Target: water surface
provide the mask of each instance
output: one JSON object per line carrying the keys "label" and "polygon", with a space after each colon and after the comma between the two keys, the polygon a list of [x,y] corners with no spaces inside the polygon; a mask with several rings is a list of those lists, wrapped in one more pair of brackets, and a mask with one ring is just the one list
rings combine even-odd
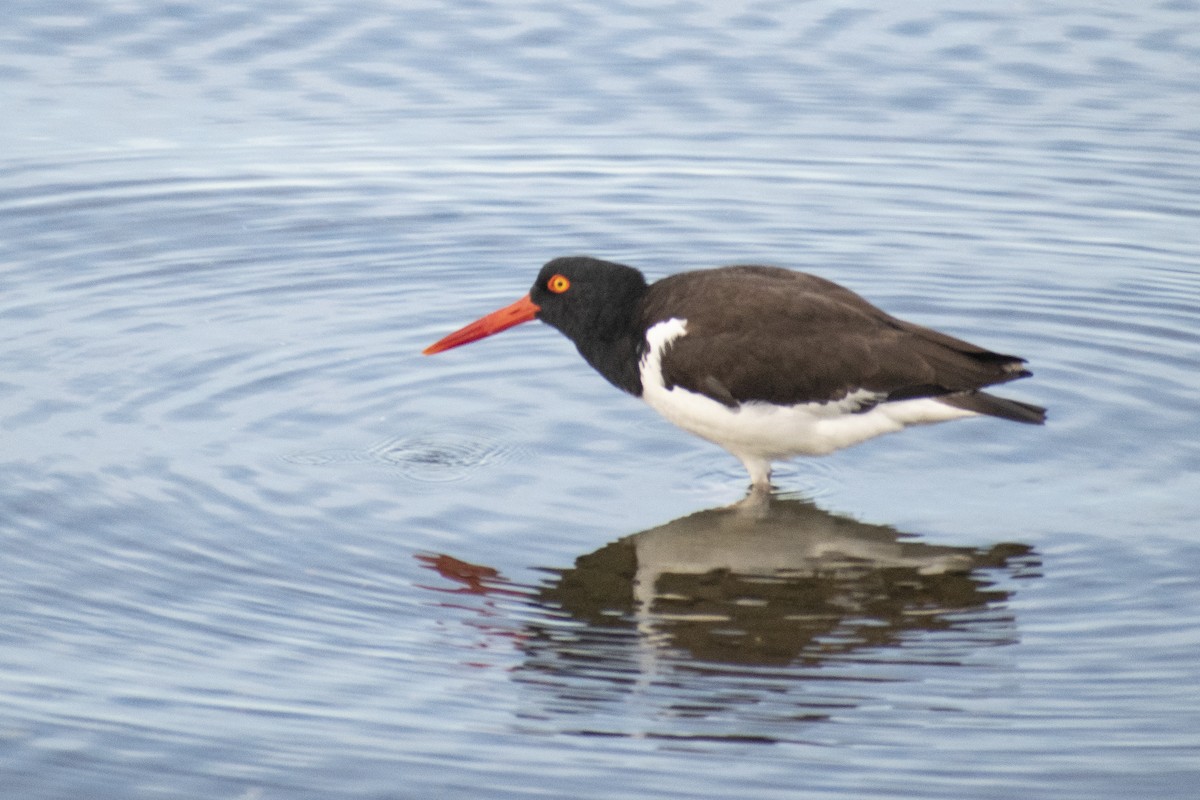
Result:
{"label": "water surface", "polygon": [[[950,1],[879,10],[826,3],[617,7],[606,4],[153,4],[13,3],[0,26],[0,337],[0,782],[13,797],[640,797],[1189,797],[1200,773],[1198,476],[1200,129],[1198,5],[1177,1],[1136,8],[1072,3],[984,10]],[[811,270],[849,286],[894,313],[1029,360],[1035,375],[1005,392],[1051,408],[1045,429],[981,420],[918,430],[777,470],[781,493],[769,508],[736,508],[746,477],[733,457],[679,432],[593,374],[556,332],[534,324],[431,360],[418,352],[446,332],[521,295],[544,260],[580,251],[637,265],[653,277],[722,263],[761,262]]]}

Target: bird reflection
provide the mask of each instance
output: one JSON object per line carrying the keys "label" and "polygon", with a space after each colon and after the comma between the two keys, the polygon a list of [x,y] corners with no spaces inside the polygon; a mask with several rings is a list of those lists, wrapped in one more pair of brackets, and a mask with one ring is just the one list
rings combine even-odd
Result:
{"label": "bird reflection", "polygon": [[[421,555],[421,562],[458,584],[455,592],[520,597],[548,611],[545,626],[527,619],[530,648],[537,639],[552,649],[563,612],[592,630],[628,631],[659,649],[667,647],[702,661],[764,665],[823,660],[858,649],[901,644],[907,631],[960,629],[985,621],[993,639],[1012,636],[996,624],[1008,615],[960,614],[1001,607],[1010,592],[995,587],[987,574],[996,569],[1027,576],[1037,563],[1031,549],[1021,544],[1000,544],[987,549],[931,545],[886,526],[869,524],[827,512],[800,498],[751,496],[749,502],[696,513],[613,542],[578,559],[570,569],[551,570],[552,579],[537,587],[520,587],[506,581],[497,570],[441,555]],[[579,649],[581,630],[568,626],[571,650]]]}
{"label": "bird reflection", "polygon": [[[927,544],[887,526],[868,524],[827,512],[800,498],[754,496],[735,506],[702,511],[620,539],[579,558],[571,568],[548,570],[549,578],[536,586],[516,586],[495,570],[442,555],[419,556],[423,563],[454,583],[438,591],[486,597],[471,624],[487,632],[492,645],[502,637],[519,649],[516,679],[539,689],[538,718],[573,715],[613,703],[636,688],[645,701],[646,686],[675,686],[662,699],[663,707],[723,707],[739,679],[758,686],[764,676],[829,679],[863,664],[951,665],[983,648],[1016,641],[1015,621],[1005,607],[1011,591],[996,584],[1001,578],[1034,576],[1039,564],[1030,547],[1003,543],[984,549]],[[685,679],[705,673],[721,675],[721,691],[702,691]],[[509,604],[517,598],[536,612],[513,614]],[[703,697],[680,700],[698,690]]]}

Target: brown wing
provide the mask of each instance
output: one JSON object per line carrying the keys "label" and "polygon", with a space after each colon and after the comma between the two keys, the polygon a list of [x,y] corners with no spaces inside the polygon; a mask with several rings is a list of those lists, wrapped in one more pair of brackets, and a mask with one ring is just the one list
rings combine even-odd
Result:
{"label": "brown wing", "polygon": [[[647,326],[676,316],[687,319],[687,334],[673,342],[662,358],[663,377],[668,387],[677,385],[732,406],[749,401],[791,404],[837,400],[863,388],[876,394],[873,401],[947,395],[1027,376],[1020,358],[991,352],[961,340],[892,317],[849,290],[815,276],[772,267],[736,266],[670,276],[652,285],[642,309]],[[713,297],[726,298],[726,303],[713,305]]]}

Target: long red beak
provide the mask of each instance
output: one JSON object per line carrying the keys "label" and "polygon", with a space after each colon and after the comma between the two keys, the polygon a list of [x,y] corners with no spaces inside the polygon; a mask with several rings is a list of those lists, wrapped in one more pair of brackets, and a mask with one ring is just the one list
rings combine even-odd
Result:
{"label": "long red beak", "polygon": [[426,355],[431,355],[493,335],[520,324],[534,319],[541,308],[533,303],[529,294],[514,303],[485,316],[474,322],[448,335],[421,351]]}

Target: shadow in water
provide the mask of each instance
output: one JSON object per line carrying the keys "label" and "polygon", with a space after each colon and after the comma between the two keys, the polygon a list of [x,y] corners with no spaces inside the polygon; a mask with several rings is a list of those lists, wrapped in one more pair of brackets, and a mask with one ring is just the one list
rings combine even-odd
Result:
{"label": "shadow in water", "polygon": [[[863,683],[919,680],[913,669],[959,665],[983,648],[1016,641],[1015,621],[1005,606],[1011,592],[997,584],[1010,578],[1035,576],[1039,563],[1029,546],[1002,543],[986,549],[930,545],[887,526],[866,524],[821,510],[806,500],[776,496],[697,513],[618,540],[577,559],[571,568],[550,570],[541,585],[519,586],[490,568],[437,554],[417,557],[455,584],[438,590],[488,598],[476,606],[472,623],[493,640],[502,635],[520,651],[515,679],[536,689],[540,697],[526,710],[533,720],[612,709],[635,694],[644,714],[653,707],[660,727],[664,711],[678,721],[694,710],[707,722],[749,702],[756,707],[754,728],[735,724],[739,737],[762,727],[765,696],[774,706],[798,684],[812,681]],[[819,698],[806,689],[803,711],[790,701],[781,718],[824,719],[829,707],[856,706],[862,699],[861,688]],[[620,735],[627,726],[611,718],[607,726],[576,731]],[[694,738],[702,732],[686,727],[666,736]],[[751,737],[775,741],[778,736],[759,732]],[[534,613],[512,611],[514,600]]]}

